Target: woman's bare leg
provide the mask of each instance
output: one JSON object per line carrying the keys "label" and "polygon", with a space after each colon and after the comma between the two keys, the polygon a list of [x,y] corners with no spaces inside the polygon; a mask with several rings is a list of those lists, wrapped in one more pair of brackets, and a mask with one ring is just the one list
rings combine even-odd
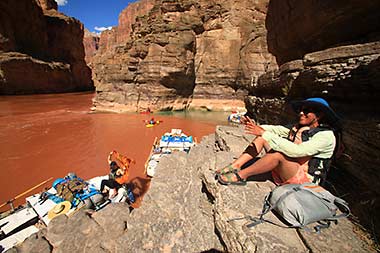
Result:
{"label": "woman's bare leg", "polygon": [[[232,165],[235,168],[240,168],[246,163],[252,159],[256,157],[244,152],[240,157],[233,162]],[[263,149],[264,148],[267,150],[269,150],[269,146],[267,142],[260,136],[261,137],[257,137],[250,145],[251,146],[253,144],[257,151],[257,153],[260,153]]]}
{"label": "woman's bare leg", "polygon": [[[274,153],[268,153],[256,162],[245,169],[238,172],[239,176],[243,179],[247,179],[249,176],[261,174],[275,170],[279,175],[283,182],[293,177],[297,172],[300,166],[300,165],[296,160],[289,158],[278,152]],[[221,175],[221,179],[225,181],[227,180],[227,177]],[[235,180],[238,181],[235,175]]]}

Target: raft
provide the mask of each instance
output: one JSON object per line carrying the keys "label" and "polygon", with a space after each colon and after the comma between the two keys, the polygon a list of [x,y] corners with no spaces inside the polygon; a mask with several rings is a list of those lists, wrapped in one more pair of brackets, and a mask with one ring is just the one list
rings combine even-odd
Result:
{"label": "raft", "polygon": [[181,129],[172,129],[170,133],[166,133],[159,139],[156,137],[152,145],[151,151],[149,156],[145,164],[145,169],[146,173],[149,177],[153,177],[155,175],[156,169],[159,163],[160,159],[164,156],[172,154],[174,152],[184,152],[188,153],[195,144],[194,138],[183,133]]}
{"label": "raft", "polygon": [[[0,214],[0,244],[3,250],[5,251],[21,243],[31,235],[39,231],[42,225],[47,226],[54,217],[64,214],[69,216],[82,208],[90,208],[96,211],[99,210],[112,201],[105,200],[99,190],[100,188],[100,183],[102,179],[108,179],[108,176],[100,176],[83,182],[86,184],[86,188],[81,191],[75,197],[77,203],[68,203],[55,194],[57,193],[56,188],[52,187],[46,191],[31,195],[25,198],[26,204],[18,207],[13,210],[13,206],[11,205],[12,210]],[[7,203],[11,204],[12,200]],[[25,192],[30,192],[29,190]],[[65,203],[65,205],[60,204]]]}
{"label": "raft", "polygon": [[158,121],[156,121],[153,123],[147,123],[145,126],[148,128],[153,127],[160,124],[162,121],[156,120]]}
{"label": "raft", "polygon": [[241,123],[241,120],[242,118],[245,114],[245,112],[235,112],[231,113],[228,117],[228,122],[239,124]]}

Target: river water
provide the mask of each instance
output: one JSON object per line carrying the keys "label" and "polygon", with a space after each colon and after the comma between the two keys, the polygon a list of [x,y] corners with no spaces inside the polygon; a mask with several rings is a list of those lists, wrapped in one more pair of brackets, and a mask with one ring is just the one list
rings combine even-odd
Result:
{"label": "river water", "polygon": [[[199,142],[203,136],[213,133],[217,124],[227,124],[228,113],[214,113],[198,112],[148,115],[133,113],[118,114],[110,113],[94,113],[90,111],[92,104],[93,93],[72,93],[68,94],[33,95],[25,96],[0,96],[0,205],[10,199],[26,191],[53,176],[51,181],[25,195],[20,197],[15,201],[15,205],[25,202],[25,197],[50,186],[55,178],[62,177],[72,172],[85,179],[108,174],[108,168],[107,157],[110,151],[115,150],[127,156],[136,160],[136,164],[130,168],[130,180],[137,185],[135,194],[140,196],[137,207],[149,186],[149,180],[144,173],[144,165],[149,155],[154,138],[158,137],[174,128],[180,128],[187,134],[197,138]],[[144,121],[152,117],[163,122],[151,128],[145,127]]]}

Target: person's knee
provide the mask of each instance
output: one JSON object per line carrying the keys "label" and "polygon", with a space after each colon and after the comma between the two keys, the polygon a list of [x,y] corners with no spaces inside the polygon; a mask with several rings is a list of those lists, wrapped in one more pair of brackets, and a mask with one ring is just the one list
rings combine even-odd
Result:
{"label": "person's knee", "polygon": [[261,150],[265,147],[266,150],[267,148],[266,149],[267,145],[269,147],[268,143],[263,137],[259,136],[257,137],[253,140],[252,144],[256,146],[259,152],[261,152]]}
{"label": "person's knee", "polygon": [[252,143],[261,145],[265,143],[267,141],[261,136],[257,136],[253,141]]}

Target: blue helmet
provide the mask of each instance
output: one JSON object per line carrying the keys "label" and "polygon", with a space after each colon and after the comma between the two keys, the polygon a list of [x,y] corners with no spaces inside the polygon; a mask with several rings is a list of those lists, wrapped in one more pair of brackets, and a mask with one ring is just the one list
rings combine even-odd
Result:
{"label": "blue helmet", "polygon": [[66,180],[62,178],[59,178],[55,180],[52,185],[54,189],[55,188],[56,188],[57,185],[62,183],[66,181]]}
{"label": "blue helmet", "polygon": [[302,106],[307,105],[317,108],[325,114],[325,117],[328,123],[332,126],[339,126],[340,124],[341,119],[333,110],[325,99],[317,97],[313,97],[315,98],[309,98],[305,100],[299,101],[295,101],[291,103],[293,110],[297,112]]}

